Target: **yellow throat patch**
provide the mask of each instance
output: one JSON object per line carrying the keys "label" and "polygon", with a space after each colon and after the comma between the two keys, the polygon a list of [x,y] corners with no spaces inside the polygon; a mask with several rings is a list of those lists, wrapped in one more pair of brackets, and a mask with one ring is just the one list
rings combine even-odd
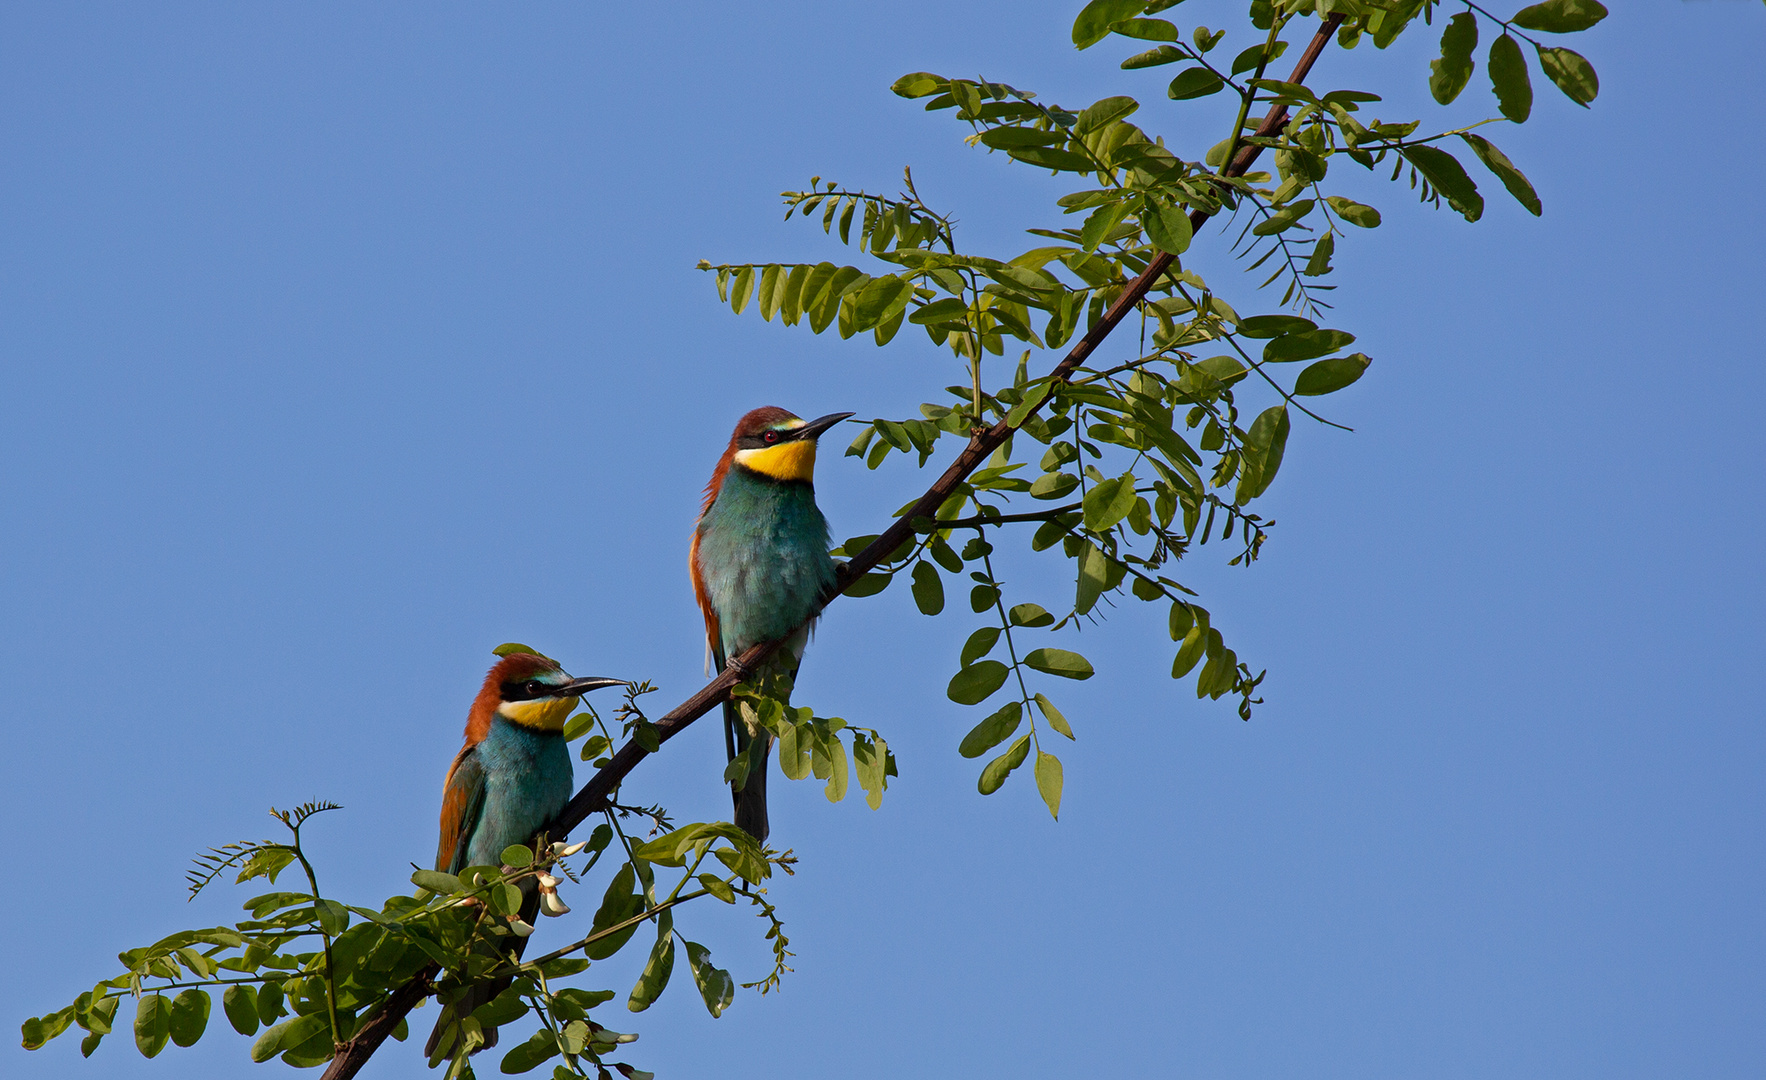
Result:
{"label": "yellow throat patch", "polygon": [[544,731],[560,731],[568,717],[578,704],[579,697],[568,697],[503,703],[498,708],[497,713],[505,719],[524,727]]}
{"label": "yellow throat patch", "polygon": [[783,481],[812,481],[816,452],[816,443],[813,439],[781,443],[770,447],[738,450],[733,458],[736,462],[758,473]]}

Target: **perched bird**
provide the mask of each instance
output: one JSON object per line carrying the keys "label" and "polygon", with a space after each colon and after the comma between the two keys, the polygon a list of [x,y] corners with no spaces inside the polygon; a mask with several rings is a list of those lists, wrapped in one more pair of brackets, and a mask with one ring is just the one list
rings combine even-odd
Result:
{"label": "perched bird", "polygon": [[[709,649],[718,670],[754,644],[790,635],[807,619],[835,580],[827,522],[814,501],[813,474],[818,436],[853,413],[836,413],[808,422],[783,409],[771,406],[753,410],[741,418],[707,486],[688,561],[695,594],[705,620]],[[733,781],[734,823],[759,840],[767,838],[766,767],[772,736],[758,725],[749,705],[725,703],[726,747],[730,760],[747,753],[749,766],[745,779]],[[797,673],[808,631],[798,633],[755,674]]]}
{"label": "perched bird", "polygon": [[[530,653],[513,653],[491,668],[468,714],[464,744],[451,765],[445,783],[435,869],[454,874],[469,866],[499,866],[503,849],[526,842],[562,810],[573,794],[573,771],[562,728],[583,692],[625,683],[611,678],[572,678],[552,659]],[[461,1000],[444,1008],[425,1051],[432,1054],[442,1033],[455,1016],[466,1016],[507,987],[507,980],[472,987]],[[496,1029],[486,1028],[485,1046],[496,1045]],[[516,937],[514,950],[518,956],[525,939]]]}

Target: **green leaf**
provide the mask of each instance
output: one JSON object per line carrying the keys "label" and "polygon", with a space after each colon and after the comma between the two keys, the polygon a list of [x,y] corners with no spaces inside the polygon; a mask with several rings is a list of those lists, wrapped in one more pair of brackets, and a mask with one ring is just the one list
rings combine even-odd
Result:
{"label": "green leaf", "polygon": [[521,844],[516,844],[503,849],[499,857],[502,865],[514,868],[523,868],[531,865],[534,859],[534,854],[531,848]]}
{"label": "green leaf", "polygon": [[786,725],[780,733],[778,742],[780,768],[787,778],[795,781],[807,778],[811,772],[810,755],[811,732],[807,725],[792,723]]}
{"label": "green leaf", "polygon": [[1034,628],[1052,625],[1055,621],[1054,617],[1041,606],[1033,603],[1024,603],[1013,606],[1007,614],[1012,625]]}
{"label": "green leaf", "polygon": [[71,1006],[43,1017],[27,1019],[21,1027],[22,1045],[27,1050],[37,1049],[64,1032],[74,1020],[76,1009]]}
{"label": "green leaf", "polygon": [[[581,760],[592,761],[609,751],[612,747],[611,740],[604,735],[596,734],[584,740],[579,753]],[[577,714],[586,717],[589,714]]]}
{"label": "green leaf", "polygon": [[1182,254],[1189,246],[1193,238],[1192,225],[1188,214],[1179,206],[1170,206],[1149,201],[1143,208],[1141,216],[1143,226],[1149,239],[1161,250],[1174,255]]}
{"label": "green leaf", "polygon": [[966,758],[975,758],[991,749],[1015,732],[1022,720],[1022,704],[1017,701],[1011,701],[978,723],[963,739],[959,746],[959,754]]}
{"label": "green leaf", "polygon": [[869,329],[892,318],[906,307],[913,294],[913,284],[908,279],[887,275],[874,278],[858,291],[853,300],[853,318],[856,329]]}
{"label": "green leaf", "polygon": [[1170,610],[1168,621],[1170,638],[1174,641],[1181,641],[1194,623],[1194,616],[1190,606],[1179,601],[1174,601]]}
{"label": "green leaf", "polygon": [[873,739],[858,731],[854,731],[852,753],[854,768],[861,787],[866,793],[866,803],[873,810],[879,809],[887,781],[889,759],[887,743],[880,737]]}
{"label": "green leaf", "polygon": [[1088,173],[1098,168],[1096,163],[1084,155],[1051,147],[1026,147],[1013,149],[1007,152],[1014,159],[1035,166],[1060,171]]}
{"label": "green leaf", "polygon": [[440,895],[448,895],[462,891],[462,885],[459,879],[453,875],[425,869],[417,869],[411,876],[410,880],[418,887]]}
{"label": "green leaf", "polygon": [[471,1015],[483,1028],[493,1028],[513,1023],[528,1012],[528,1005],[522,994],[522,988],[512,986],[474,1010]]}
{"label": "green leaf", "polygon": [[779,308],[782,297],[782,286],[784,278],[779,264],[769,264],[764,267],[758,291],[759,311],[764,321],[770,321]]}
{"label": "green leaf", "polygon": [[899,96],[911,99],[929,96],[942,91],[946,85],[946,81],[943,77],[927,72],[915,72],[901,77],[889,88]]}
{"label": "green leaf", "polygon": [[502,1059],[498,1067],[503,1074],[517,1074],[530,1071],[560,1053],[557,1039],[550,1030],[541,1027],[528,1040],[513,1047]]}
{"label": "green leaf", "polygon": [[314,1035],[326,1029],[329,1024],[328,1017],[321,1011],[291,1018],[270,1028],[257,1038],[250,1051],[250,1057],[255,1062],[262,1063],[282,1052],[299,1046]]}
{"label": "green leaf", "polygon": [[[635,892],[635,878],[631,863],[623,864],[610,882],[591,926],[591,932],[601,932],[637,915],[644,909],[643,896]],[[591,943],[584,950],[589,960],[603,959],[616,953],[630,938],[637,928],[635,924],[616,933]]]}
{"label": "green leaf", "polygon": [[1527,179],[1500,150],[1483,137],[1472,133],[1462,133],[1461,138],[1468,143],[1479,158],[1502,182],[1507,190],[1534,216],[1542,215],[1542,204],[1535,190]]}
{"label": "green leaf", "polygon": [[1599,88],[1598,78],[1594,69],[1584,57],[1570,49],[1537,47],[1537,54],[1543,70],[1559,89],[1574,101],[1586,107],[1597,97]]}
{"label": "green leaf", "polygon": [[671,974],[674,957],[673,931],[660,932],[643,971],[630,993],[627,1006],[631,1012],[640,1012],[649,1008],[665,989]]}
{"label": "green leaf", "polygon": [[1133,507],[1136,495],[1134,474],[1130,472],[1118,478],[1107,479],[1096,484],[1086,493],[1083,502],[1084,520],[1087,527],[1099,533],[1109,529],[1124,518]]}
{"label": "green leaf", "polygon": [[1457,160],[1445,151],[1429,145],[1408,145],[1401,148],[1401,153],[1468,221],[1476,221],[1481,216],[1484,205],[1475,185]]}
{"label": "green leaf", "polygon": [[189,1047],[199,1040],[205,1030],[211,1011],[212,1003],[208,993],[200,989],[188,988],[179,993],[172,1001],[168,1013],[168,1031],[171,1041],[179,1047]]}
{"label": "green leaf", "polygon": [[1091,664],[1081,655],[1071,651],[1054,648],[1039,648],[1027,654],[1023,663],[1039,671],[1060,677],[1078,680],[1089,679],[1095,673]]}
{"label": "green leaf", "polygon": [[871,572],[865,574],[856,581],[846,587],[844,594],[850,597],[861,598],[877,594],[885,590],[893,579],[891,574]]}
{"label": "green leaf", "polygon": [[[563,979],[580,973],[591,966],[587,959],[567,957],[550,960],[540,965],[540,970],[549,979]],[[612,999],[616,994],[612,991],[560,991],[592,995],[596,1000],[584,1008],[589,1008]]]}
{"label": "green leaf", "polygon": [[1038,382],[1026,388],[1022,398],[1008,413],[1006,420],[1007,426],[1015,429],[1021,426],[1032,412],[1044,401],[1054,386],[1052,382],[1040,380]]}
{"label": "green leaf", "polygon": [[1090,611],[1098,599],[1109,586],[1109,581],[1112,570],[1112,560],[1090,541],[1085,541],[1079,551],[1076,587],[1075,611],[1082,615]]}
{"label": "green leaf", "polygon": [[340,935],[348,928],[350,920],[349,911],[344,905],[334,900],[318,898],[315,902],[315,912],[322,929],[334,938]]}
{"label": "green leaf", "polygon": [[520,888],[511,883],[503,882],[492,886],[488,892],[488,898],[492,909],[501,915],[518,915],[522,905],[522,894]]}
{"label": "green leaf", "polygon": [[1063,714],[1043,695],[1038,692],[1033,698],[1044,718],[1058,732],[1071,740],[1075,737]]}
{"label": "green leaf", "polygon": [[819,744],[827,759],[828,775],[824,790],[825,797],[834,804],[842,801],[848,789],[850,781],[850,769],[844,744],[836,737],[830,737]]}
{"label": "green leaf", "polygon": [[1371,361],[1365,354],[1355,353],[1345,357],[1338,357],[1321,360],[1310,365],[1301,372],[1295,383],[1293,394],[1300,396],[1317,396],[1331,393],[1350,385],[1360,378]]}
{"label": "green leaf", "polygon": [[1087,218],[1081,230],[1080,241],[1081,247],[1088,252],[1094,251],[1103,240],[1128,214],[1130,207],[1125,202],[1115,201],[1097,207]]}
{"label": "green leaf", "polygon": [[720,1017],[722,1012],[732,1002],[735,983],[727,971],[715,967],[711,962],[710,951],[703,945],[690,941],[684,941],[685,947],[694,978],[706,1007],[714,1018]]}
{"label": "green leaf", "polygon": [[1478,36],[1475,16],[1469,12],[1461,12],[1453,16],[1444,30],[1441,40],[1441,58],[1431,62],[1430,90],[1436,101],[1444,105],[1452,102],[1464,88],[1469,80],[1474,67],[1471,54],[1476,45]]}
{"label": "green leaf", "polygon": [[1009,670],[1004,664],[990,660],[984,660],[959,670],[952,678],[947,688],[947,695],[952,701],[966,705],[978,704],[998,690],[1008,678]]}
{"label": "green leaf", "polygon": [[[1230,74],[1235,75],[1255,70],[1263,59],[1266,43],[1260,42],[1244,49],[1235,57],[1230,69]],[[1267,58],[1271,61],[1278,59],[1284,52],[1288,42],[1278,40]]]}
{"label": "green leaf", "polygon": [[1178,40],[1179,36],[1176,26],[1167,20],[1144,18],[1129,18],[1113,26],[1111,31],[1123,36],[1141,40],[1173,42]]}
{"label": "green leaf", "polygon": [[1334,234],[1327,231],[1315,241],[1311,255],[1301,272],[1308,276],[1322,276],[1331,272],[1330,259],[1334,251]]}
{"label": "green leaf", "polygon": [[1132,70],[1169,64],[1187,58],[1186,53],[1170,45],[1159,45],[1152,49],[1128,58],[1121,62],[1120,68],[1124,70]]}
{"label": "green leaf", "polygon": [[1517,123],[1525,122],[1529,118],[1532,101],[1532,92],[1527,65],[1518,43],[1505,32],[1493,42],[1489,51],[1487,70],[1502,113],[1507,118]]}
{"label": "green leaf", "polygon": [[[1003,126],[989,129],[981,133],[979,141],[990,148],[1009,150],[1016,147],[1043,146],[1064,142],[1067,137],[1065,131],[1016,126]],[[966,306],[958,299],[958,314]]]}
{"label": "green leaf", "polygon": [[1510,22],[1525,29],[1554,33],[1571,33],[1589,29],[1605,18],[1609,11],[1597,0],[1548,0],[1522,9],[1511,18]]}
{"label": "green leaf", "polygon": [[913,569],[911,589],[916,604],[921,613],[930,616],[936,616],[943,610],[945,599],[941,577],[934,566],[928,562],[923,560],[916,563]]}
{"label": "green leaf", "polygon": [[1316,324],[1309,320],[1298,316],[1278,315],[1263,315],[1249,317],[1239,320],[1236,331],[1243,336],[1258,339],[1274,338],[1287,334],[1299,333],[1317,329]]}
{"label": "green leaf", "polygon": [[255,1034],[260,1025],[257,1009],[257,988],[247,984],[237,984],[227,988],[223,995],[223,1010],[233,1028],[240,1034],[248,1037]]}
{"label": "green leaf", "polygon": [[752,293],[754,275],[753,266],[745,266],[737,270],[732,284],[731,305],[734,313],[739,314],[744,310]]}
{"label": "green leaf", "polygon": [[1254,479],[1247,473],[1237,496],[1240,503],[1259,496],[1269,487],[1281,463],[1290,427],[1289,413],[1285,404],[1271,407],[1259,414],[1246,435],[1247,448],[1255,451],[1257,461]]}
{"label": "green leaf", "polygon": [[1209,638],[1209,627],[1199,623],[1188,631],[1174,660],[1172,674],[1173,679],[1181,679],[1191,671],[1204,653]]}
{"label": "green leaf", "polygon": [[1350,223],[1363,228],[1374,228],[1381,224],[1381,215],[1377,209],[1340,196],[1327,196],[1326,201],[1339,216]]}
{"label": "green leaf", "polygon": [[960,656],[960,666],[967,667],[988,654],[995,646],[1002,632],[998,626],[986,626],[978,629],[972,633],[963,646]]}
{"label": "green leaf", "polygon": [[960,573],[964,567],[964,562],[942,537],[934,536],[928,546],[935,560],[948,571],[952,573]]}
{"label": "green leaf", "polygon": [[1264,348],[1262,358],[1265,363],[1290,362],[1312,359],[1335,352],[1355,341],[1354,335],[1344,331],[1332,329],[1319,329],[1284,335],[1271,340]]}
{"label": "green leaf", "polygon": [[1078,478],[1072,474],[1060,472],[1048,472],[1031,484],[1029,492],[1034,499],[1053,500],[1061,498],[1078,486],[1079,482]]}
{"label": "green leaf", "polygon": [[[925,304],[917,308],[908,317],[910,322],[921,325],[939,323],[960,319],[968,309],[964,300],[954,297],[946,297]],[[863,453],[857,442],[852,445],[860,451],[856,455],[849,449],[849,456],[858,456]]]}
{"label": "green leaf", "polygon": [[1007,751],[994,759],[985,766],[978,781],[978,791],[984,795],[990,795],[1001,786],[1008,775],[1025,761],[1028,752],[1030,739],[1027,734],[1019,737]]}
{"label": "green leaf", "polygon": [[259,1019],[262,1024],[269,1025],[285,1013],[284,1002],[285,996],[280,982],[266,982],[258,989],[256,1005]]}
{"label": "green leaf", "polygon": [[1286,205],[1252,228],[1253,235],[1260,236],[1274,235],[1294,226],[1310,212],[1316,204],[1315,199],[1303,199]]}
{"label": "green leaf", "polygon": [[1072,28],[1072,39],[1077,48],[1084,50],[1109,35],[1112,25],[1138,15],[1145,6],[1145,0],[1090,0],[1077,16]]}
{"label": "green leaf", "polygon": [[151,1059],[164,1049],[169,1037],[169,1004],[161,994],[151,993],[142,996],[138,1003],[134,1031],[137,1047],[144,1056]]}
{"label": "green leaf", "polygon": [[594,718],[592,714],[585,712],[580,712],[570,716],[566,721],[562,732],[567,741],[574,741],[591,728],[594,722]]}
{"label": "green leaf", "polygon": [[1187,100],[1210,95],[1222,90],[1225,84],[1218,74],[1204,67],[1193,67],[1181,72],[1171,80],[1167,91],[1169,99],[1178,100]]}
{"label": "green leaf", "polygon": [[1207,649],[1207,660],[1197,680],[1196,692],[1198,698],[1205,696],[1217,698],[1232,688],[1236,680],[1236,656],[1233,651],[1224,647],[1219,632],[1211,629]]}
{"label": "green leaf", "polygon": [[1051,754],[1038,750],[1034,772],[1039,793],[1050,810],[1052,817],[1058,819],[1064,779],[1062,765],[1058,758]]}

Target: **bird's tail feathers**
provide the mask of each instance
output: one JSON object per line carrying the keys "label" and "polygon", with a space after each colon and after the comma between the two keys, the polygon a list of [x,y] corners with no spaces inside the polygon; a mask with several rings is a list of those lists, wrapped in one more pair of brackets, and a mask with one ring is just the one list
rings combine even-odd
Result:
{"label": "bird's tail feathers", "polygon": [[732,780],[734,812],[733,822],[763,844],[769,833],[767,807],[766,786],[772,734],[764,729],[753,735],[739,713],[739,706],[729,701],[725,706],[726,734],[732,759],[745,754],[749,758],[746,776],[738,788]]}

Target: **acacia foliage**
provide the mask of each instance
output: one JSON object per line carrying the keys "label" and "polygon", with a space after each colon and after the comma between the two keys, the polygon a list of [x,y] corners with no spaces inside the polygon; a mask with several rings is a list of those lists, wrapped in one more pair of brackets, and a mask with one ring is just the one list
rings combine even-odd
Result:
{"label": "acacia foliage", "polygon": [[[1253,0],[1241,27],[1180,26],[1176,0],[1093,0],[1077,14],[1071,38],[1080,50],[1121,39],[1138,49],[1120,60],[1126,86],[1157,77],[1172,105],[1155,108],[1122,93],[1069,109],[1004,81],[915,72],[896,80],[892,92],[959,123],[970,146],[1073,182],[1050,221],[1026,224],[1036,244],[1016,253],[979,253],[959,246],[954,215],[923,200],[910,169],[895,197],[812,178],[806,189],[781,193],[787,210],[863,256],[862,263],[701,263],[732,311],[888,346],[912,326],[952,353],[966,376],[908,417],[872,417],[846,451],[874,470],[898,454],[924,467],[947,435],[959,440],[1004,418],[1014,435],[880,566],[845,592],[873,596],[905,576],[920,612],[942,615],[952,582],[983,621],[962,646],[946,692],[954,703],[991,709],[958,744],[964,757],[986,756],[977,787],[988,795],[1034,754],[1034,777],[1051,814],[1060,809],[1063,769],[1043,736],[1074,732],[1045,692],[1047,678],[1090,679],[1095,669],[1066,636],[1120,595],[1167,606],[1173,678],[1191,679],[1198,698],[1237,697],[1239,716],[1249,720],[1263,674],[1241,660],[1175,564],[1209,540],[1230,545],[1233,566],[1256,561],[1274,524],[1254,506],[1278,476],[1295,423],[1331,424],[1320,400],[1356,384],[1372,363],[1352,331],[1328,325],[1336,245],[1383,223],[1382,211],[1336,190],[1345,165],[1372,171],[1475,223],[1486,207],[1465,152],[1531,214],[1543,213],[1534,185],[1485,132],[1532,115],[1531,69],[1516,39],[1533,45],[1537,67],[1571,100],[1586,107],[1599,90],[1593,68],[1579,53],[1535,37],[1588,30],[1607,14],[1596,0],[1547,0],[1502,19],[1476,4],[1412,0]],[[1441,33],[1427,81],[1437,103],[1467,102],[1487,115],[1424,135],[1422,120],[1385,121],[1372,114],[1382,96],[1367,89],[1328,89],[1275,77],[1315,34],[1334,32],[1340,49],[1392,47],[1408,29],[1417,38],[1440,17]],[[1055,375],[1037,354],[1061,348],[1096,324],[1162,251],[1177,257],[1138,303],[1139,345]],[[1010,598],[990,556],[1009,531],[1062,566],[1072,597],[1053,607]],[[1221,217],[1251,279],[1212,284],[1182,260],[1200,222]],[[1465,100],[1481,25],[1489,30],[1490,97]],[[877,536],[849,538],[834,554],[855,555]],[[1259,133],[1270,109],[1286,109],[1285,125]],[[1255,152],[1272,171],[1228,168]],[[1219,136],[1211,145],[1192,140],[1198,130]]]}

